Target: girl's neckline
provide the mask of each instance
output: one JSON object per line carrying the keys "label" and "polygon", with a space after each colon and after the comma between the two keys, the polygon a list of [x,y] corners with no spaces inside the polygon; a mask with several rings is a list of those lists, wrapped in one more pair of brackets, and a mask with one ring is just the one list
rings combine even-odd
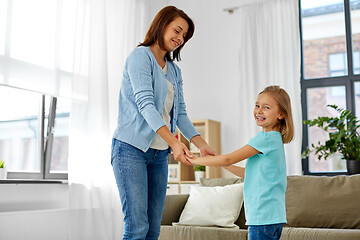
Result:
{"label": "girl's neckline", "polygon": [[262,132],[268,133],[272,132],[279,133],[281,132],[275,130],[267,131],[263,131],[262,129]]}

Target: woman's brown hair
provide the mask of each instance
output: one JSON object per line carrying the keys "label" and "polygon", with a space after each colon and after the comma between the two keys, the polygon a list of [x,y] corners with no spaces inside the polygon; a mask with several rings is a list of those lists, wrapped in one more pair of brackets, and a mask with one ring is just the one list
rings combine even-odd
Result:
{"label": "woman's brown hair", "polygon": [[177,61],[181,60],[180,53],[181,50],[185,44],[193,35],[195,27],[193,22],[188,15],[181,10],[173,6],[167,6],[160,10],[152,22],[146,34],[144,42],[139,44],[138,46],[150,46],[157,42],[162,50],[166,50],[163,40],[164,31],[168,24],[174,20],[178,17],[180,17],[186,20],[189,26],[188,31],[184,39],[184,43],[173,51],[173,55],[171,58],[170,52],[166,52],[165,58],[169,61],[173,61],[175,58]]}
{"label": "woman's brown hair", "polygon": [[294,127],[292,114],[290,97],[286,91],[278,86],[268,86],[261,92],[258,94],[266,93],[271,95],[277,103],[280,110],[280,112],[284,114],[284,118],[280,120],[279,125],[279,129],[282,136],[283,143],[287,143],[291,142],[294,136]]}

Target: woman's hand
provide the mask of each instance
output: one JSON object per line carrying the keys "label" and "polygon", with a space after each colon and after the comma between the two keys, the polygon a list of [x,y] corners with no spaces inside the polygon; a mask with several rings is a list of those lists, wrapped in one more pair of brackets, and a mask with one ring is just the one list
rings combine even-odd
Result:
{"label": "woman's hand", "polygon": [[217,155],[216,153],[208,144],[200,135],[195,135],[191,140],[191,141],[200,151],[200,153],[202,157],[209,156],[213,156]]}
{"label": "woman's hand", "polygon": [[188,165],[192,165],[193,164],[186,159],[188,158],[192,158],[193,156],[187,147],[181,142],[177,141],[172,147],[174,159],[177,161],[181,162]]}
{"label": "woman's hand", "polygon": [[177,139],[175,137],[169,130],[165,125],[164,125],[157,130],[157,134],[159,134],[169,145],[172,149],[173,151],[173,155],[175,160],[183,163],[188,165],[192,165],[186,158],[187,155],[190,158],[194,157],[193,156],[185,145]]}
{"label": "woman's hand", "polygon": [[200,153],[202,157],[209,156],[215,156],[216,154],[216,152],[207,144],[203,146],[199,149],[200,151]]}

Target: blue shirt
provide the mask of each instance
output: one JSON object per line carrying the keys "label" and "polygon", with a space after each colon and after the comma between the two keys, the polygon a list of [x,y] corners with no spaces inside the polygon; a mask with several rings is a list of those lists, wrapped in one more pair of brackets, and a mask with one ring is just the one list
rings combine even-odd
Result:
{"label": "blue shirt", "polygon": [[244,190],[244,202],[246,221],[246,225],[264,225],[282,223],[286,223],[285,192],[286,192],[287,180],[285,154],[281,135],[278,131],[262,132],[264,131],[258,133],[250,140],[248,144],[260,152],[247,160],[245,171]]}
{"label": "blue shirt", "polygon": [[126,60],[123,74],[123,78],[119,95],[117,127],[113,136],[114,138],[127,143],[145,152],[148,150],[155,136],[157,130],[165,124],[162,118],[163,110],[168,88],[166,78],[174,86],[174,103],[171,115],[171,130],[174,134],[176,125],[184,136],[189,140],[193,137],[199,134],[189,119],[187,115],[183,94],[183,83],[180,69],[175,63],[168,61],[166,62],[168,69],[167,74],[165,75],[155,58],[149,47],[140,46],[133,50]]}

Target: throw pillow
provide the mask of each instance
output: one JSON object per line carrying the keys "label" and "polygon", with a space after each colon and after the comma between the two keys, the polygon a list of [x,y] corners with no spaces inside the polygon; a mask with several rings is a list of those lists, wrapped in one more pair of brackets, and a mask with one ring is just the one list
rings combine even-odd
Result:
{"label": "throw pillow", "polygon": [[208,226],[214,226],[239,228],[233,223],[238,219],[243,201],[243,183],[235,184],[224,186],[207,187],[199,186],[191,186],[188,200],[181,215],[178,223],[173,223],[173,225],[185,225]]}

